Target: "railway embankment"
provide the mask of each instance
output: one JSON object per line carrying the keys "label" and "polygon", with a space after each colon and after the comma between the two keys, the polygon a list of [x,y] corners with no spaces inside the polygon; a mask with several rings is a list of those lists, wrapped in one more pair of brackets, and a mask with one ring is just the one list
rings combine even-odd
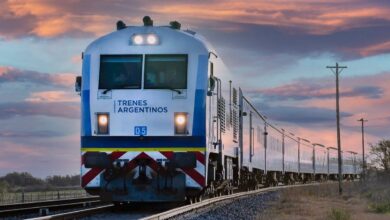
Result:
{"label": "railway embankment", "polygon": [[234,199],[222,201],[187,213],[174,219],[254,219],[258,220],[267,219],[296,220],[295,219],[311,220],[315,219],[322,220],[381,220],[390,219],[390,175],[376,175],[367,177],[365,181],[359,180],[343,182],[343,194],[339,195],[337,182],[327,182],[319,184],[309,184],[296,187],[276,187],[276,189]]}
{"label": "railway embankment", "polygon": [[323,184],[304,187],[282,189],[278,191],[278,199],[265,204],[268,208],[263,212],[259,213],[254,219],[269,219],[292,220],[298,219],[307,220],[319,219],[340,220],[386,220],[390,219],[390,175],[382,176],[371,177],[365,181],[343,182],[343,194],[340,196],[338,192],[338,184]]}
{"label": "railway embankment", "polygon": [[232,200],[227,200],[214,204],[210,205],[206,207],[190,213],[174,218],[177,220],[210,220],[241,219],[256,219],[258,215],[262,215],[265,210],[269,208],[270,204],[271,204],[279,199],[279,191],[268,191],[263,193],[252,195]]}

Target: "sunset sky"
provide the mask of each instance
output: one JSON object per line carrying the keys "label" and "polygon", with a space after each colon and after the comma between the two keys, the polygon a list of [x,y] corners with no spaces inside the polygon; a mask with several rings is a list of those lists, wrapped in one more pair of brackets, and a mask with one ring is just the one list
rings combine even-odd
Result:
{"label": "sunset sky", "polygon": [[81,53],[92,40],[115,30],[115,22],[122,19],[128,25],[142,25],[142,17],[149,14],[157,25],[166,25],[174,19],[182,23],[182,29],[190,29],[202,34],[211,42],[236,78],[238,83],[255,104],[273,123],[311,141],[329,146],[336,146],[335,111],[335,75],[325,66],[337,63],[348,66],[341,74],[340,82],[341,100],[341,121],[342,149],[361,152],[361,135],[359,119],[363,117],[369,120],[366,125],[366,143],[375,143],[390,136],[390,0],[295,0],[223,1],[219,0],[197,1],[193,0],[185,1],[174,0],[156,1],[134,0],[73,0],[65,1],[43,0],[0,0],[0,175],[13,171],[26,171],[40,177],[56,174],[79,174],[80,98],[74,91],[74,77],[81,74]]}

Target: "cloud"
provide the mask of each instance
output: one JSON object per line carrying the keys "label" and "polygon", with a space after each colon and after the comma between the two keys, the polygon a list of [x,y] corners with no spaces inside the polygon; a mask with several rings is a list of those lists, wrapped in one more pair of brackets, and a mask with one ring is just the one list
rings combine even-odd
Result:
{"label": "cloud", "polygon": [[43,102],[79,102],[80,98],[76,93],[67,91],[41,91],[43,92],[38,92],[32,93],[29,98],[28,96],[24,101],[36,103]]}
{"label": "cloud", "polygon": [[115,23],[119,18],[114,16],[117,14],[124,17],[128,17],[131,22],[129,14],[133,15],[137,14],[140,22],[141,14],[135,12],[137,11],[141,12],[141,6],[146,3],[142,1],[122,2],[121,0],[116,2],[106,1],[79,0],[55,2],[48,0],[28,0],[2,1],[1,5],[3,14],[0,18],[0,31],[0,35],[6,38],[10,38],[32,36],[44,38],[48,38],[68,36],[77,37],[88,37],[100,35],[114,29]]}
{"label": "cloud", "polygon": [[[335,98],[335,91],[334,86],[329,86],[329,83],[322,83],[322,84],[310,82],[307,79],[267,89],[256,90],[248,91],[253,95],[257,93],[258,95],[262,96],[267,100],[283,101],[284,100],[295,100],[318,99],[326,99]],[[356,97],[360,96],[371,99],[377,99],[381,98],[384,92],[382,88],[378,86],[366,85],[358,85],[351,88],[345,88],[345,87],[340,90],[340,97]]]}
{"label": "cloud", "polygon": [[8,119],[17,116],[33,116],[40,115],[54,117],[58,117],[72,119],[79,119],[80,115],[80,107],[78,103],[68,102],[56,102],[52,103],[48,102],[27,102],[23,102],[3,103],[0,104],[0,119]]}
{"label": "cloud", "polygon": [[240,47],[251,50],[266,53],[285,53],[294,54],[327,52],[338,53],[345,58],[367,56],[389,52],[388,41],[390,34],[390,8],[389,3],[382,1],[347,0],[331,1],[318,1],[314,0],[294,1],[285,0],[265,1],[206,1],[180,1],[176,0],[164,1],[149,1],[135,0],[130,3],[122,0],[111,1],[105,0],[101,1],[81,0],[55,2],[47,0],[19,0],[15,1],[3,1],[0,19],[0,36],[9,38],[33,36],[39,38],[74,37],[96,37],[115,30],[115,23],[118,19],[132,25],[141,25],[141,18],[145,15],[151,15],[157,25],[166,25],[171,20],[178,20],[182,22],[184,27],[194,27],[204,32],[215,42],[222,45]]}
{"label": "cloud", "polygon": [[[5,14],[0,13],[0,36],[7,38],[16,38],[22,36],[27,36],[29,32],[33,30],[36,24],[37,20],[36,16],[28,15],[18,16],[12,13],[9,12]],[[4,7],[4,4],[0,4],[0,7]]]}
{"label": "cloud", "polygon": [[5,138],[33,138],[31,137],[38,138],[49,138],[63,136],[66,134],[62,134],[62,133],[50,130],[41,130],[35,131],[37,130],[27,131],[15,131],[7,130],[4,130],[0,131],[0,137]]}
{"label": "cloud", "polygon": [[358,53],[362,56],[369,56],[384,53],[386,53],[390,51],[390,41],[384,41],[386,42],[381,42],[371,45],[369,45],[365,47],[355,49],[351,48],[350,50]]}
{"label": "cloud", "polygon": [[205,24],[200,28],[201,32],[212,42],[221,47],[234,47],[267,55],[282,54],[301,56],[305,55],[316,56],[326,53],[334,54],[343,59],[354,59],[365,56],[370,56],[390,52],[388,45],[383,45],[390,37],[390,21],[384,21],[376,24],[365,26],[352,27],[348,29],[336,30],[328,33],[318,34],[306,32],[298,27],[290,28],[286,28],[274,25],[254,24],[224,21],[214,22],[214,26],[237,28],[241,30],[239,31],[224,33],[210,25]]}
{"label": "cloud", "polygon": [[[301,126],[307,124],[316,124],[320,123],[324,125],[326,123],[334,123],[335,119],[335,110],[333,109],[322,108],[312,107],[300,107],[281,105],[267,106],[267,105],[256,103],[256,107],[257,105],[266,116],[268,118],[274,121],[290,123],[296,124],[297,126]],[[353,114],[345,112],[340,112],[340,118],[349,117],[353,115]]]}
{"label": "cloud", "polygon": [[[66,136],[51,138],[33,138],[29,137],[23,138],[16,138],[12,140],[2,140],[0,144],[2,151],[0,155],[0,175],[3,175],[9,172],[22,172],[26,171],[43,178],[49,175],[68,174],[74,174],[78,172],[80,162],[79,149],[79,143],[80,139],[79,135],[73,135],[71,136]],[[25,139],[30,141],[23,143],[16,142],[19,139]]]}
{"label": "cloud", "polygon": [[[244,94],[248,95],[260,112],[266,116],[271,124],[277,123],[277,127],[281,127],[301,137],[330,146],[335,146],[336,142],[336,131],[335,133],[336,119],[334,89],[334,78],[320,78],[322,79],[305,78],[292,83],[286,84],[263,90],[264,91],[256,90]],[[387,85],[390,79],[390,75],[387,71],[379,74],[360,76],[344,77],[342,81],[342,96],[340,101],[341,127],[342,143],[343,149],[354,150],[358,152],[361,147],[361,129],[360,124],[357,120],[363,117],[369,121],[365,124],[366,139],[367,143],[375,143],[379,140],[385,138],[389,138],[388,132],[390,122],[389,120],[390,116],[389,112],[384,110],[390,108],[390,89]],[[266,97],[259,97],[264,93]]]}
{"label": "cloud", "polygon": [[373,19],[389,19],[388,8],[383,5],[385,4],[375,3],[368,4],[361,0],[353,1],[353,7],[351,7],[352,2],[350,0],[332,1],[298,1],[279,0],[275,1],[216,1],[206,5],[201,3],[197,4],[180,3],[159,5],[155,4],[150,7],[152,11],[164,14],[175,12],[176,16],[185,18],[189,16],[194,17],[198,19],[224,21],[236,21],[243,23],[262,25],[270,25],[291,28],[298,28],[305,31],[318,34],[327,33],[337,30],[347,29],[353,27],[361,27]]}
{"label": "cloud", "polygon": [[73,86],[76,75],[71,73],[63,73],[53,74],[43,73],[35,71],[16,69],[18,68],[10,67],[0,66],[0,84],[3,83],[16,82],[33,83],[43,85],[53,86],[68,87]]}

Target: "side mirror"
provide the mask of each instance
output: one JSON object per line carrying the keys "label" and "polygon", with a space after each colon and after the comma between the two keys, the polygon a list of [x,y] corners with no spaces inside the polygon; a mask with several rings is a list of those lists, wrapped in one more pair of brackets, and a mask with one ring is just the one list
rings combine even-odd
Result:
{"label": "side mirror", "polygon": [[81,76],[77,76],[75,82],[75,91],[78,93],[82,92],[81,91],[82,82],[82,78]]}
{"label": "side mirror", "polygon": [[214,91],[215,85],[215,81],[214,77],[210,77],[209,79],[209,83],[210,91]]}
{"label": "side mirror", "polygon": [[214,77],[211,76],[209,79],[209,89],[207,93],[207,96],[212,96],[212,92],[214,91],[215,87],[215,81]]}

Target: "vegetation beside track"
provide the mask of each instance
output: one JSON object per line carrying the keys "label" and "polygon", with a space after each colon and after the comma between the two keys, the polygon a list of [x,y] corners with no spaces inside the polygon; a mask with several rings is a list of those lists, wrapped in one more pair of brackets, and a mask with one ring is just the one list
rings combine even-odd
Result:
{"label": "vegetation beside track", "polygon": [[78,198],[87,196],[86,192],[80,187],[80,175],[68,175],[62,176],[58,175],[50,176],[44,179],[38,178],[33,176],[29,173],[25,172],[12,172],[0,177],[0,205],[15,203],[31,202],[49,200],[53,200],[74,198]]}
{"label": "vegetation beside track", "polygon": [[390,219],[390,173],[379,173],[375,172],[370,174],[364,181],[347,182],[343,183],[343,193],[340,197],[338,193],[338,184],[325,184],[296,188],[289,188],[280,190],[279,199],[271,203],[269,208],[256,219],[280,219],[284,220],[305,219],[317,219],[322,220],[326,219],[333,220],[375,219],[379,220]]}

